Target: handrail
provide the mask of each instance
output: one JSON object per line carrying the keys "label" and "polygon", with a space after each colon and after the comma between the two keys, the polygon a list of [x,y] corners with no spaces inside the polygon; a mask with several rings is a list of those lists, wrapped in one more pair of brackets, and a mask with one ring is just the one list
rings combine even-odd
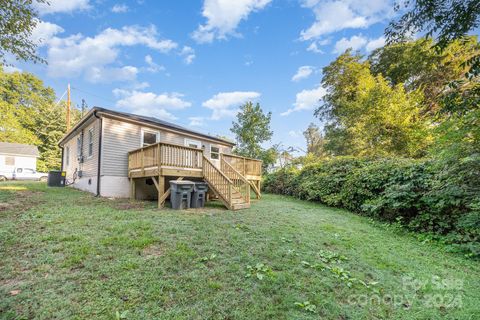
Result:
{"label": "handrail", "polygon": [[196,151],[200,151],[203,150],[198,148],[186,146],[174,144],[162,142],[157,142],[157,143],[135,149],[132,150],[128,152],[129,154],[132,153],[139,151],[146,148],[158,145],[163,145],[177,147],[184,149],[188,149]]}
{"label": "handrail", "polygon": [[234,155],[226,154],[222,154],[221,158],[223,159],[233,167],[241,174],[245,176],[261,176],[262,170],[262,161],[255,159],[251,159]]}
{"label": "handrail", "polygon": [[227,176],[216,167],[215,167],[211,161],[207,159],[204,154],[203,159],[203,171],[204,179],[207,180],[223,199],[231,208],[232,204],[232,190],[231,190],[233,183]]}
{"label": "handrail", "polygon": [[[224,172],[227,177],[229,177],[232,182],[235,189],[242,194],[247,203],[250,203],[250,184],[248,180],[239,172],[232,166],[226,161],[222,157],[221,162],[221,171]],[[240,181],[244,183],[237,183]]]}
{"label": "handrail", "polygon": [[232,154],[228,154],[222,153],[223,156],[235,158],[243,159],[252,161],[263,162],[262,160],[253,158],[246,157]]}

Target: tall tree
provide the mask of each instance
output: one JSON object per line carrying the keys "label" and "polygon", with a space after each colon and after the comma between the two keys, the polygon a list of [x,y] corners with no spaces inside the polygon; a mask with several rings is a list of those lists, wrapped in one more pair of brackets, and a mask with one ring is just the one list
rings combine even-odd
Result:
{"label": "tall tree", "polygon": [[[387,37],[388,43],[401,42],[406,40],[412,34],[424,32],[427,37],[435,37],[437,40],[436,47],[443,51],[453,40],[461,39],[471,31],[479,27],[480,23],[480,1],[476,0],[404,0],[397,3],[395,9],[400,10],[407,9],[406,13],[402,15],[399,19],[391,22],[385,32]],[[467,63],[471,65],[470,73],[476,76],[480,75],[480,55],[476,55],[469,59]]]}
{"label": "tall tree", "polygon": [[[65,103],[54,103],[55,95],[53,89],[45,86],[41,80],[29,73],[23,72],[5,73],[0,66],[0,140],[4,141],[31,144],[38,146],[40,153],[37,169],[43,171],[60,168],[60,150],[57,143],[66,131]],[[73,108],[71,114],[72,122],[75,123],[80,117],[80,110]]]}
{"label": "tall tree", "polygon": [[6,57],[7,54],[11,54],[17,60],[40,62],[45,62],[45,60],[38,56],[36,51],[37,45],[32,39],[32,33],[36,26],[39,22],[36,11],[33,5],[35,3],[47,3],[47,0],[2,0],[0,7],[0,64],[4,65],[8,64]]}
{"label": "tall tree", "polygon": [[327,94],[323,97],[323,104],[314,112],[320,119],[327,122],[325,139],[326,139],[325,149],[332,155],[383,156],[395,156],[418,157],[423,155],[423,149],[429,143],[428,122],[421,114],[423,99],[422,93],[419,89],[407,93],[402,83],[392,87],[386,79],[381,75],[374,76],[370,71],[368,61],[363,61],[359,55],[353,55],[348,50],[329,65],[324,68],[322,84],[327,90]]}
{"label": "tall tree", "polygon": [[274,133],[270,130],[271,112],[265,113],[263,111],[258,103],[254,106],[252,102],[248,102],[241,106],[236,118],[238,118],[232,124],[231,131],[235,134],[237,145],[235,149],[235,153],[245,157],[258,158],[264,160],[264,167],[268,166],[273,160],[274,162],[276,153],[272,150],[262,148],[262,143],[269,141]]}
{"label": "tall tree", "polygon": [[402,82],[408,91],[421,89],[424,94],[426,105],[426,112],[434,113],[438,111],[440,105],[445,93],[451,91],[450,85],[452,81],[458,80],[464,78],[465,73],[469,71],[470,67],[465,64],[470,58],[480,53],[480,46],[476,37],[473,36],[451,42],[442,52],[433,48],[434,42],[430,39],[421,38],[415,41],[410,41],[388,45],[377,49],[368,57],[372,73],[376,75],[381,74],[394,86]]}
{"label": "tall tree", "polygon": [[320,157],[324,156],[325,151],[324,150],[324,146],[325,142],[318,126],[311,122],[303,134],[306,140],[307,148],[307,153],[315,156]]}

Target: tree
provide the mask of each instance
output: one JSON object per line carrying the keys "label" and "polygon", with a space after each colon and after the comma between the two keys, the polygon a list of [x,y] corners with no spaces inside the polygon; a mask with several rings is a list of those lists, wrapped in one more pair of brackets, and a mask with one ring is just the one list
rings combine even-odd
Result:
{"label": "tree", "polygon": [[306,140],[307,148],[307,154],[312,154],[316,156],[316,157],[320,157],[324,156],[324,146],[325,142],[318,126],[311,122],[303,134]]}
{"label": "tree", "polygon": [[425,147],[430,143],[430,137],[428,129],[428,120],[420,114],[423,107],[423,96],[421,90],[406,91],[402,83],[393,86],[381,75],[374,76],[370,71],[369,61],[362,61],[360,55],[352,55],[350,50],[339,57],[323,70],[324,77],[321,84],[328,90],[323,99],[323,104],[314,112],[320,119],[327,122],[325,133],[325,150],[330,154],[334,155],[419,157],[423,155]]}
{"label": "tree", "polygon": [[47,3],[47,0],[2,0],[0,8],[0,64],[4,65],[8,64],[6,58],[7,53],[13,55],[16,60],[21,60],[25,61],[30,60],[34,62],[45,62],[45,60],[38,56],[36,51],[37,45],[32,38],[32,33],[39,21],[37,17],[37,13],[33,6],[33,2],[40,3]]}
{"label": "tree", "polygon": [[[43,82],[32,74],[24,72],[4,73],[0,66],[0,141],[32,144],[38,147],[40,154],[37,164],[37,169],[43,171],[60,168],[60,149],[57,144],[66,131],[66,103],[55,103],[55,95],[52,88],[44,86]],[[71,111],[71,117],[73,124],[80,119],[80,111],[74,107]]]}
{"label": "tree", "polygon": [[[464,38],[470,30],[474,30],[480,26],[480,2],[477,0],[452,0],[448,1],[442,0],[404,0],[396,5],[395,10],[401,10],[405,8],[409,10],[397,20],[391,22],[385,32],[386,34],[388,43],[403,42],[411,35],[417,33],[424,32],[427,38],[437,37],[436,48],[442,50],[455,40]],[[480,75],[480,55],[477,54],[465,62],[473,67],[469,70],[474,77]]]}
{"label": "tree", "polygon": [[480,47],[476,37],[465,37],[462,41],[456,40],[451,43],[442,51],[438,51],[433,48],[434,44],[431,39],[421,39],[399,43],[395,43],[376,49],[368,58],[371,72],[375,75],[381,75],[388,79],[391,85],[396,85],[403,83],[407,91],[422,89],[426,103],[424,112],[434,113],[438,111],[441,101],[447,92],[451,91],[449,84],[454,81],[464,78],[464,74],[469,71],[469,67],[465,65],[465,61],[480,53]]}
{"label": "tree", "polygon": [[266,149],[262,148],[261,144],[271,139],[273,133],[270,129],[271,111],[265,114],[258,103],[254,106],[252,102],[248,102],[241,106],[236,118],[237,118],[236,122],[232,122],[232,126],[231,131],[235,134],[237,146],[234,150],[236,154],[247,157],[262,159],[264,168],[275,161],[276,155],[275,150]]}

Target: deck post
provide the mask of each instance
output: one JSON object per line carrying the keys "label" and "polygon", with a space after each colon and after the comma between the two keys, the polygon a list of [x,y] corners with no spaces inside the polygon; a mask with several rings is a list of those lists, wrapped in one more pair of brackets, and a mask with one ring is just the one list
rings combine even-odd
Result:
{"label": "deck post", "polygon": [[165,200],[162,200],[164,194],[165,186],[165,177],[160,175],[159,177],[158,175],[158,207],[159,209],[163,208],[163,205]]}
{"label": "deck post", "polygon": [[135,182],[134,178],[130,178],[130,198],[131,200],[135,200],[136,198]]}

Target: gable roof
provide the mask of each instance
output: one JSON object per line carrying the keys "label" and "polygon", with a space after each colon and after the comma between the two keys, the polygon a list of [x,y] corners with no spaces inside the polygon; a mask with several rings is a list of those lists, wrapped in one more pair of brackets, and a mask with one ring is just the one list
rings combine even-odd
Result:
{"label": "gable roof", "polygon": [[89,118],[97,113],[102,113],[108,115],[114,116],[127,119],[134,121],[141,122],[152,125],[171,129],[185,133],[190,134],[197,136],[206,138],[210,140],[216,141],[222,144],[233,146],[235,143],[218,137],[206,134],[169,122],[153,117],[139,115],[123,112],[113,110],[95,106],[68,132],[65,135],[60,141],[60,144],[73,132],[89,119]]}
{"label": "gable roof", "polygon": [[37,147],[33,145],[14,143],[0,142],[0,154],[6,154],[24,156],[32,156],[37,157],[39,156],[39,152]]}

